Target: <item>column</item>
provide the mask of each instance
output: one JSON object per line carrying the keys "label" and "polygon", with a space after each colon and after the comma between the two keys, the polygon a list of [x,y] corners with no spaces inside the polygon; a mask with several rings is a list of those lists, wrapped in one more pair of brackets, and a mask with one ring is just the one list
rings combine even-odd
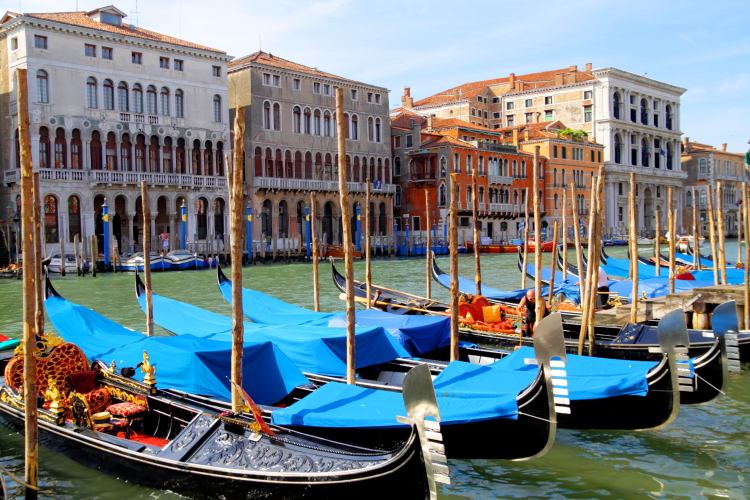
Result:
{"label": "column", "polygon": [[179,238],[176,231],[178,215],[177,212],[168,212],[169,222],[169,250],[171,251],[180,247]]}
{"label": "column", "polygon": [[[157,216],[152,213],[150,219],[150,225],[148,230],[150,231],[151,248],[156,248],[156,246],[155,242],[157,241],[156,236],[156,227],[155,225],[156,221],[156,217]],[[148,249],[149,251],[152,249]],[[145,227],[144,230],[146,230]],[[146,249],[143,250],[146,251]],[[153,206],[155,205],[150,205]]]}
{"label": "column", "polygon": [[120,215],[125,218],[127,222],[127,226],[125,234],[121,234],[121,245],[119,249],[120,253],[129,253],[130,251],[129,247],[132,243],[133,237],[133,215],[126,213]]}

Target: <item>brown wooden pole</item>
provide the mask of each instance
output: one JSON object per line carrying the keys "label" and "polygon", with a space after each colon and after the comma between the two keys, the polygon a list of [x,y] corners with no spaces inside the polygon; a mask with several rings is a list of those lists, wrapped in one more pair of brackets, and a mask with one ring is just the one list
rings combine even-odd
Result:
{"label": "brown wooden pole", "polygon": [[230,205],[230,243],[232,279],[232,351],[231,364],[232,392],[232,408],[233,412],[239,412],[243,404],[243,399],[240,389],[243,383],[243,375],[242,371],[244,351],[244,322],[242,292],[242,235],[244,198],[243,193],[243,164],[245,121],[245,106],[238,106],[236,110],[234,127],[233,164],[227,161],[227,168]]}
{"label": "brown wooden pole", "polygon": [[365,212],[366,216],[365,227],[365,241],[366,263],[366,269],[365,278],[366,282],[367,304],[368,310],[372,305],[372,282],[371,261],[372,257],[371,244],[371,232],[372,228],[370,226],[371,214],[370,210],[371,198],[371,180],[369,177],[366,181],[366,202]]}
{"label": "brown wooden pole", "polygon": [[714,266],[719,266],[721,274],[721,281],[725,286],[727,283],[726,265],[725,244],[725,228],[723,206],[723,185],[721,181],[716,181],[716,210],[718,245],[719,245],[718,260],[714,257]]}
{"label": "brown wooden pole", "polygon": [[339,185],[343,235],[342,243],[344,254],[346,285],[347,351],[347,383],[351,385],[355,384],[356,354],[354,296],[353,267],[351,237],[351,208],[349,204],[348,188],[346,180],[346,147],[343,88],[336,88],[336,108],[338,143],[338,155]]}
{"label": "brown wooden pole", "polygon": [[458,359],[459,355],[458,344],[459,339],[458,334],[458,204],[459,193],[458,180],[458,174],[452,172],[450,189],[451,191],[450,210],[449,241],[450,265],[451,321],[451,338],[450,361],[454,361]]}
{"label": "brown wooden pole", "polygon": [[562,213],[562,249],[563,267],[562,274],[563,280],[567,280],[568,251],[567,230],[567,191],[565,188],[565,180],[563,177],[562,184],[562,202],[563,206]]}
{"label": "brown wooden pole", "polygon": [[632,296],[630,320],[631,323],[637,323],[638,305],[638,259],[637,261],[638,252],[635,211],[636,205],[635,195],[636,183],[636,174],[632,171],[630,175],[629,206],[629,240],[631,252],[630,258],[632,267]]}
{"label": "brown wooden pole", "polygon": [[426,298],[431,298],[431,263],[432,253],[431,248],[432,244],[431,235],[432,235],[430,214],[431,210],[429,199],[429,189],[424,189],[426,202],[425,206],[427,237],[427,245],[425,254],[426,258]]}
{"label": "brown wooden pole", "polygon": [[[654,251],[654,258],[656,263],[655,274],[656,276],[660,276],[661,263],[660,252],[660,246],[661,248],[660,239],[661,236],[660,231],[660,227],[661,221],[660,216],[660,212],[658,209],[655,214],[655,224]],[[670,217],[669,213],[667,217]]]}
{"label": "brown wooden pole", "polygon": [[[716,239],[716,232],[714,207],[713,198],[713,188],[708,184],[708,212],[707,212],[709,223],[709,237],[712,255],[713,266],[712,267],[714,279],[714,285],[719,285],[719,263]],[[695,251],[699,252],[698,246]]]}
{"label": "brown wooden pole", "polygon": [[88,240],[87,245],[88,243],[88,250],[91,256],[90,262],[92,274],[92,277],[96,277],[97,273],[97,256],[95,252],[94,245],[94,241],[95,235],[91,235]]}
{"label": "brown wooden pole", "polygon": [[555,276],[555,272],[557,263],[558,249],[558,222],[554,220],[553,227],[553,248],[551,254],[552,255],[551,262],[551,272],[549,290],[549,302],[551,303],[553,299],[554,295]]}
{"label": "brown wooden pole", "polygon": [[532,181],[533,193],[534,221],[535,231],[535,286],[536,308],[536,325],[543,318],[542,314],[543,310],[542,301],[545,300],[541,293],[542,285],[541,279],[542,261],[541,217],[540,208],[541,201],[539,195],[539,165],[540,147],[535,145],[533,157],[533,166],[532,170],[533,176],[533,183]]}
{"label": "brown wooden pole", "polygon": [[580,233],[579,221],[580,207],[578,203],[577,188],[575,182],[573,181],[569,184],[571,193],[571,201],[572,203],[571,210],[573,217],[573,228],[576,259],[576,264],[578,268],[579,287],[581,296],[581,303],[585,303],[585,275],[583,269],[583,256]]}
{"label": "brown wooden pole", "polygon": [[76,274],[77,276],[81,276],[81,267],[79,259],[79,251],[78,247],[79,243],[79,236],[77,233],[74,237],[73,243],[73,247],[74,255],[76,263]]}
{"label": "brown wooden pole", "polygon": [[[37,331],[36,330],[36,298],[34,292],[36,276],[34,271],[36,267],[33,234],[35,230],[31,147],[28,108],[27,69],[17,69],[18,83],[17,101],[18,105],[21,188],[21,237],[23,257],[23,325],[24,359],[24,399],[29,404],[25,404],[25,482],[30,485],[36,487],[38,482],[38,429],[36,397],[37,392],[36,379],[37,370],[35,352]],[[36,498],[36,491],[26,488],[26,498]]]}
{"label": "brown wooden pole", "polygon": [[35,275],[34,282],[34,290],[36,299],[35,318],[35,330],[40,338],[44,333],[44,284],[42,268],[42,262],[44,258],[42,252],[44,241],[42,225],[42,215],[39,176],[39,171],[32,173],[32,179],[34,206],[34,260],[35,266],[27,271],[33,271]]}
{"label": "brown wooden pole", "polygon": [[480,235],[478,225],[479,206],[478,195],[478,163],[472,170],[472,206],[473,228],[474,261],[475,265],[475,296],[481,296],[481,280],[480,253]]}
{"label": "brown wooden pole", "polygon": [[151,243],[150,224],[151,217],[149,200],[148,195],[148,188],[146,180],[141,180],[142,211],[143,237],[144,269],[144,284],[146,291],[146,335],[150,337],[154,335],[153,303],[151,278],[150,259],[150,247]]}
{"label": "brown wooden pole", "polygon": [[694,264],[693,262],[694,269],[699,270],[701,269],[700,254],[700,249],[699,239],[702,232],[699,228],[698,205],[698,200],[696,197],[696,189],[694,185],[692,188],[692,197],[693,201],[692,210],[693,234]]}
{"label": "brown wooden pole", "polygon": [[[675,260],[676,240],[676,232],[674,212],[675,208],[673,204],[673,186],[668,186],[668,220],[669,242],[669,293],[674,293],[675,287],[675,274],[676,264]],[[659,265],[659,261],[657,261],[657,265]]]}
{"label": "brown wooden pole", "polygon": [[[585,274],[585,280],[581,281],[581,290],[585,290],[585,294],[582,293],[583,302],[582,309],[581,329],[579,335],[578,351],[579,355],[583,354],[583,349],[591,318],[591,313],[595,306],[596,302],[598,278],[598,255],[594,253],[596,250],[595,238],[596,238],[595,230],[598,194],[598,184],[600,177],[596,177],[592,181],[588,233],[588,245],[587,249],[588,265]],[[593,347],[589,345],[589,352]]]}
{"label": "brown wooden pole", "polygon": [[62,231],[58,231],[58,236],[60,249],[61,261],[61,267],[60,272],[62,277],[66,277],[66,273],[65,266],[66,262],[64,250],[64,239]]}
{"label": "brown wooden pole", "polygon": [[737,212],[737,257],[736,262],[741,263],[742,261],[742,248],[743,224],[743,210],[741,206]]}
{"label": "brown wooden pole", "polygon": [[310,200],[311,234],[312,247],[311,252],[313,272],[313,291],[314,311],[319,312],[320,310],[319,295],[319,277],[318,273],[319,257],[318,243],[316,225],[316,193],[312,192],[310,195]]}
{"label": "brown wooden pole", "polygon": [[744,309],[745,329],[750,329],[750,277],[749,273],[750,267],[750,208],[749,204],[750,196],[750,186],[744,181],[742,185],[743,198],[742,203],[742,209],[744,210],[745,256],[744,279]]}
{"label": "brown wooden pole", "polygon": [[528,188],[525,188],[524,205],[525,203],[524,214],[523,250],[522,273],[522,278],[521,289],[526,289],[527,287],[526,283],[527,277],[528,253],[528,247],[530,234],[529,213],[529,195]]}
{"label": "brown wooden pole", "polygon": [[[589,238],[589,245],[594,247],[593,249],[594,261],[598,261],[598,257],[600,253],[602,242],[601,234],[602,230],[603,193],[604,181],[604,170],[602,165],[599,169],[594,197],[596,199],[592,201],[592,208],[596,213],[593,238]],[[591,277],[590,300],[588,312],[588,340],[589,344],[588,355],[594,357],[596,348],[595,337],[595,317],[596,307],[598,296],[598,277],[599,265],[591,265]]]}

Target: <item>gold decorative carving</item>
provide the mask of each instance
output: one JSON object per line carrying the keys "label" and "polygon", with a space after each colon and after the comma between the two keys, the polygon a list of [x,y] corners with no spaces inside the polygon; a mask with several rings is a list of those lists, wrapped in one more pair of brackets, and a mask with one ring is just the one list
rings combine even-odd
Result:
{"label": "gold decorative carving", "polygon": [[116,399],[128,402],[142,406],[148,409],[148,404],[147,399],[145,396],[137,394],[136,395],[126,392],[119,388],[108,385],[107,388],[110,392],[111,396]]}
{"label": "gold decorative carving", "polygon": [[48,387],[44,394],[45,400],[51,402],[49,409],[54,412],[62,409],[62,404],[61,404],[64,400],[64,396],[60,392],[57,386],[56,382],[54,378],[50,376],[48,379]]}
{"label": "gold decorative carving", "polygon": [[152,366],[150,363],[149,357],[146,351],[144,349],[143,354],[143,361],[141,364],[141,370],[144,374],[144,383],[151,386],[155,385],[156,383],[155,375],[156,371],[156,367]]}

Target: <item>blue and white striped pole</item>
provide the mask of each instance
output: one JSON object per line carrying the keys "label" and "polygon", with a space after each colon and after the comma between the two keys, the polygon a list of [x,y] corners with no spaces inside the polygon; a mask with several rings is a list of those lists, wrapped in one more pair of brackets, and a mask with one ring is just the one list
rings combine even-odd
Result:
{"label": "blue and white striped pole", "polygon": [[248,200],[247,211],[247,244],[248,262],[250,262],[252,258],[252,246],[253,242],[252,223],[252,211],[251,202],[252,201]]}
{"label": "blue and white striped pole", "polygon": [[308,258],[311,256],[311,230],[310,211],[309,204],[306,204],[305,212],[306,214],[306,254]]}
{"label": "blue and white striped pole", "polygon": [[184,250],[186,249],[186,204],[183,198],[183,202],[180,208],[181,210],[181,249]]}
{"label": "blue and white striped pole", "polygon": [[361,209],[358,203],[356,209],[356,251],[359,252],[361,251]]}
{"label": "blue and white striped pole", "polygon": [[[104,202],[102,206],[103,234],[103,245],[104,259],[105,271],[109,270],[110,261],[109,248],[109,232],[108,209],[106,198],[104,198]],[[64,266],[65,264],[65,256],[61,254],[61,265]],[[93,265],[96,265],[96,255],[94,259]]]}

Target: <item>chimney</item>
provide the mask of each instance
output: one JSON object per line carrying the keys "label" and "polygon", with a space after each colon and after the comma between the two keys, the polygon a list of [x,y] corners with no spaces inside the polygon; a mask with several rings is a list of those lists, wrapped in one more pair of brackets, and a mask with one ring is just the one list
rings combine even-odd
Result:
{"label": "chimney", "polygon": [[563,77],[564,79],[564,75],[563,73],[559,73],[555,75],[555,85],[558,86],[563,85],[564,82]]}
{"label": "chimney", "polygon": [[524,131],[524,140],[525,142],[529,141],[529,130],[527,129],[525,130]]}
{"label": "chimney", "polygon": [[577,72],[577,65],[572,65],[571,67],[570,65],[569,71],[573,73]]}
{"label": "chimney", "polygon": [[727,143],[722,143],[721,145],[721,149],[722,151],[726,151],[727,149]]}
{"label": "chimney", "polygon": [[514,146],[518,146],[519,140],[519,136],[517,127],[512,130],[512,142]]}
{"label": "chimney", "polygon": [[686,136],[682,138],[682,145],[686,147],[689,142],[689,137]]}
{"label": "chimney", "polygon": [[586,63],[585,68],[585,72],[587,73],[591,73],[592,71],[592,63]]}
{"label": "chimney", "polygon": [[431,130],[432,128],[433,115],[428,115],[427,118],[427,129]]}
{"label": "chimney", "polygon": [[514,90],[516,81],[515,79],[515,75],[514,73],[510,73],[509,78],[509,85],[512,90],[513,88]]}
{"label": "chimney", "polygon": [[403,107],[408,108],[412,108],[413,106],[413,100],[410,95],[410,87],[404,87],[404,94],[401,99]]}

